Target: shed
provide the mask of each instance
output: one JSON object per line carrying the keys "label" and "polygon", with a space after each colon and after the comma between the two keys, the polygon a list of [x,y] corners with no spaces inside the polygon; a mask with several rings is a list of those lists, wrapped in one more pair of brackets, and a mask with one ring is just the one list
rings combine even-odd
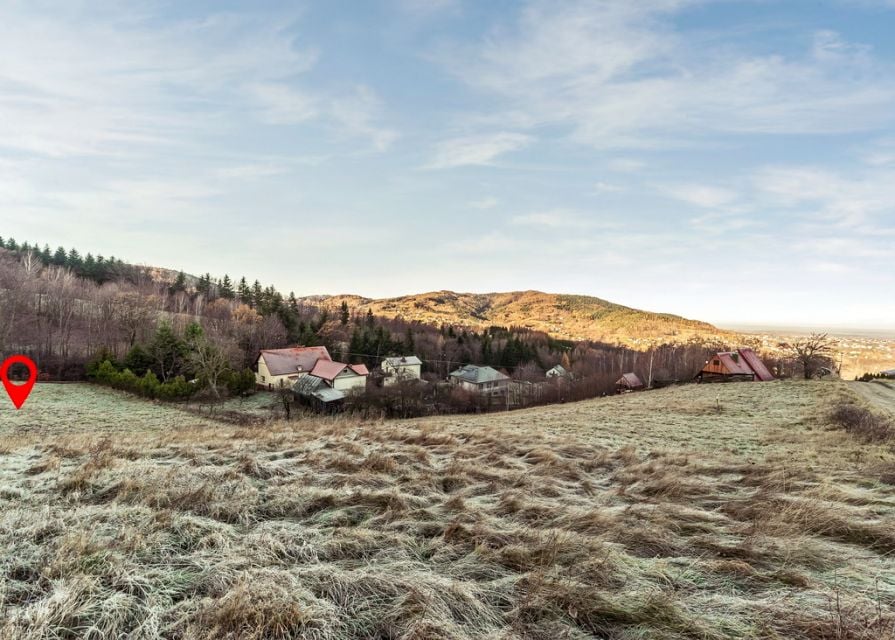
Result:
{"label": "shed", "polygon": [[646,387],[635,373],[632,372],[623,374],[620,379],[616,383],[616,388],[618,393],[624,393],[641,390]]}

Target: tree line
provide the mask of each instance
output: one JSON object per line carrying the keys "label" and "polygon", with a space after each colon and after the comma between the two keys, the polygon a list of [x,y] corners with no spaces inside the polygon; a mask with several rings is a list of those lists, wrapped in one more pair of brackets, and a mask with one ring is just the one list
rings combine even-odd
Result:
{"label": "tree line", "polygon": [[[6,240],[0,250],[0,353],[26,353],[36,360],[42,372],[60,380],[86,377],[91,362],[94,375],[106,360],[119,374],[128,371],[141,380],[150,373],[163,385],[181,377],[219,395],[239,386],[224,381],[252,367],[261,349],[295,345],[327,347],[334,359],[376,367],[385,356],[416,355],[423,360],[423,375],[433,380],[445,379],[451,370],[468,363],[494,366],[519,380],[543,379],[543,371],[561,363],[592,396],[611,392],[620,373],[634,371],[645,380],[689,380],[697,373],[710,353],[724,346],[695,340],[682,344],[656,346],[647,352],[595,342],[558,340],[542,332],[518,327],[492,327],[476,330],[448,324],[438,326],[378,316],[351,308],[346,301],[332,309],[324,299],[312,302],[280,293],[275,287],[241,277],[234,283],[228,274],[216,279],[208,273],[196,278],[180,272],[164,281],[151,270],[114,259],[102,259],[105,271],[97,271],[98,258],[92,258],[90,271],[75,249],[49,254],[36,246]],[[164,343],[186,347],[168,351],[170,360],[162,357]],[[208,370],[213,363],[221,380],[213,383]],[[196,358],[207,359],[204,373]],[[132,379],[119,384],[133,386]]]}

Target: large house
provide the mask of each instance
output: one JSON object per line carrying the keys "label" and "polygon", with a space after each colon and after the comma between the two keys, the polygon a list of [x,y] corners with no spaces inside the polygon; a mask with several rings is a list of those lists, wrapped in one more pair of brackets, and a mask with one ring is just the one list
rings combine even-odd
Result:
{"label": "large house", "polygon": [[696,380],[703,381],[728,380],[763,381],[775,380],[773,376],[758,356],[752,349],[745,348],[735,351],[718,353],[708,360],[698,375]]}
{"label": "large house", "polygon": [[495,395],[507,393],[510,381],[509,377],[489,366],[481,366],[468,364],[450,373],[449,378],[452,384],[464,389],[485,395]]}
{"label": "large house", "polygon": [[309,374],[319,361],[331,361],[330,355],[325,347],[302,347],[266,350],[262,350],[255,362],[256,384],[270,390],[277,388],[282,385],[290,388],[302,377]]}
{"label": "large house", "polygon": [[381,368],[383,375],[383,382],[386,386],[405,381],[416,380],[421,380],[421,370],[422,362],[417,356],[404,356],[402,357],[389,357],[384,359],[381,364]]}

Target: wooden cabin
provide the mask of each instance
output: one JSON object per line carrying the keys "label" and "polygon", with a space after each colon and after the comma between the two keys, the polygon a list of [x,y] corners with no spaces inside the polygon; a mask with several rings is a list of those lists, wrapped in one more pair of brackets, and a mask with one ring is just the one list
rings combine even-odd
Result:
{"label": "wooden cabin", "polygon": [[632,372],[623,374],[621,378],[616,383],[616,389],[617,393],[625,393],[642,390],[646,387],[636,374]]}
{"label": "wooden cabin", "polygon": [[774,380],[773,376],[758,356],[752,349],[744,348],[734,351],[717,353],[708,360],[696,378],[698,382],[733,381],[767,381]]}

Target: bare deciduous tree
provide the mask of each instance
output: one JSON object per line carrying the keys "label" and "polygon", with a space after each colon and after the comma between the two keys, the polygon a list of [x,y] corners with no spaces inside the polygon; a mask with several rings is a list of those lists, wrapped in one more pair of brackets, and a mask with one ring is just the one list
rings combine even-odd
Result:
{"label": "bare deciduous tree", "polygon": [[801,365],[805,380],[811,379],[818,375],[823,367],[832,363],[832,357],[834,353],[835,341],[826,334],[815,333],[805,338],[783,345],[786,350],[790,353],[792,358]]}

